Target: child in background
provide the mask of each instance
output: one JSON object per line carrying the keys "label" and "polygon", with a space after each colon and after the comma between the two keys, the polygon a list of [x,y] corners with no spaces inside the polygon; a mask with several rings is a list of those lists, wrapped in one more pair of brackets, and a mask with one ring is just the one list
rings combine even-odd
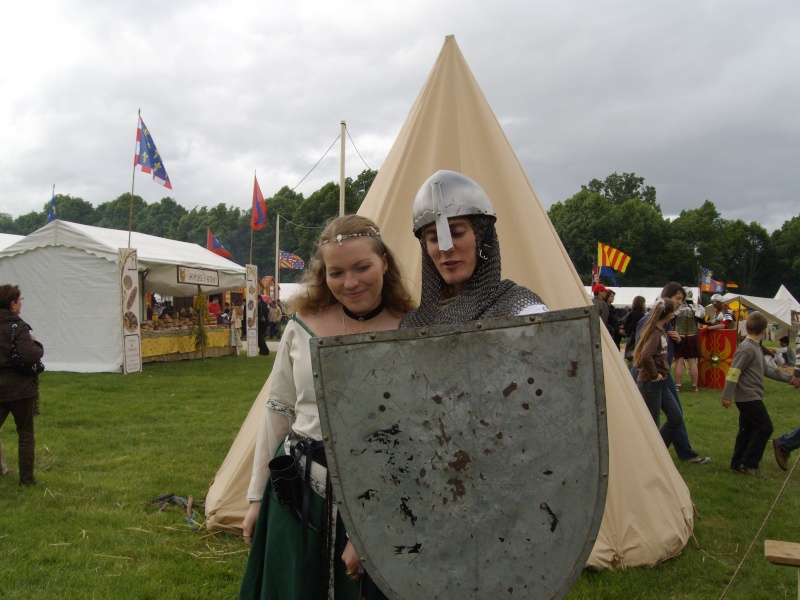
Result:
{"label": "child in background", "polygon": [[760,345],[768,325],[766,317],[759,312],[751,312],[746,321],[746,337],[738,347],[727,375],[721,402],[726,409],[730,407],[733,399],[739,412],[739,428],[731,461],[731,470],[749,475],[760,476],[759,465],[765,449],[773,431],[772,423],[763,400],[765,390],[763,380],[765,375],[775,380],[790,383],[792,376],[766,364]]}

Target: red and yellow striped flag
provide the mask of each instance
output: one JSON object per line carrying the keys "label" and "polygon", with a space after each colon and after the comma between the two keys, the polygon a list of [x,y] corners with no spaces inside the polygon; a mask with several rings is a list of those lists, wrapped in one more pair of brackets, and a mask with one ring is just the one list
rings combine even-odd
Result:
{"label": "red and yellow striped flag", "polygon": [[598,267],[610,267],[614,270],[624,273],[631,259],[630,256],[608,245],[598,242]]}

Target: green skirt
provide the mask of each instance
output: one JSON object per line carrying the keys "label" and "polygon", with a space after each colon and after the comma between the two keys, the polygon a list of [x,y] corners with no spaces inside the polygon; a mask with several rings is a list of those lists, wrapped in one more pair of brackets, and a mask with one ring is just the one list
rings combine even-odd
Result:
{"label": "green skirt", "polygon": [[[324,498],[313,492],[310,499],[309,520],[318,531],[308,530],[307,562],[306,571],[303,573],[302,530],[300,520],[275,501],[271,483],[269,479],[264,494],[239,595],[239,600],[319,600],[328,597],[328,591],[323,589],[324,573],[328,567],[324,564]],[[337,521],[333,557],[334,568],[333,572],[334,598],[338,600],[359,600],[361,581],[351,581],[346,575],[346,568],[341,556],[348,541],[342,520],[337,515]],[[381,600],[386,598],[371,580],[365,580],[365,598]],[[285,455],[282,444],[275,456]]]}

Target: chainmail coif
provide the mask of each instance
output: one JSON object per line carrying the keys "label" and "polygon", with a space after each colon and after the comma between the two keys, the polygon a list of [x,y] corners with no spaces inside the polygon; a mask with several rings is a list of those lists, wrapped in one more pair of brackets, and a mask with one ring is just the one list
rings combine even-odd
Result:
{"label": "chainmail coif", "polygon": [[399,325],[401,329],[470,321],[480,319],[515,315],[525,308],[534,304],[544,304],[543,300],[534,292],[509,280],[501,280],[501,261],[499,245],[493,217],[473,215],[468,217],[472,221],[479,256],[475,269],[464,291],[451,301],[442,306],[441,301],[447,298],[447,286],[440,275],[427,251],[424,236],[419,236],[422,252],[422,290],[420,306],[407,314]]}

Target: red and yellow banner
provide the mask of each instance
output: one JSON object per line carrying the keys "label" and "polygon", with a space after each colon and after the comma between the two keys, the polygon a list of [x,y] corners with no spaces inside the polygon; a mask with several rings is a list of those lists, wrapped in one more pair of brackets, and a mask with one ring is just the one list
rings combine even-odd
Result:
{"label": "red and yellow banner", "polygon": [[631,259],[630,256],[608,245],[598,242],[598,267],[610,267],[614,270],[624,273]]}

